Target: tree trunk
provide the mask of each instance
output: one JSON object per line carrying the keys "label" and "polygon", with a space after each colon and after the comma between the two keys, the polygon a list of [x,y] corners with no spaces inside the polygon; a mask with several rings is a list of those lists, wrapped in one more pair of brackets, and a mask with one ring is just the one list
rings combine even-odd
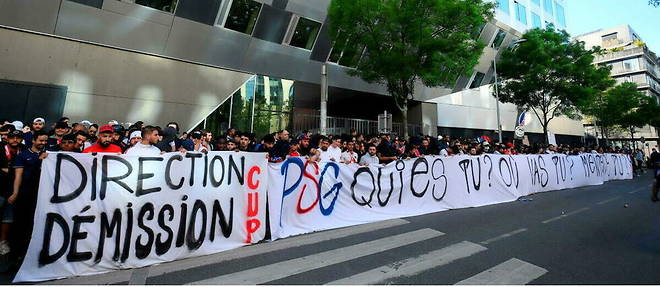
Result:
{"label": "tree trunk", "polygon": [[406,100],[403,104],[402,102],[402,106],[400,110],[402,114],[402,125],[403,137],[406,139],[408,139],[409,134],[408,125],[408,121],[407,108],[408,110],[407,104],[408,104]]}
{"label": "tree trunk", "polygon": [[545,141],[545,145],[547,145],[549,144],[548,127],[549,123],[543,122],[542,124],[544,136]]}
{"label": "tree trunk", "polygon": [[632,128],[628,131],[630,131],[631,139],[633,148],[636,149],[636,141],[634,139],[634,133],[635,129],[633,128]]}

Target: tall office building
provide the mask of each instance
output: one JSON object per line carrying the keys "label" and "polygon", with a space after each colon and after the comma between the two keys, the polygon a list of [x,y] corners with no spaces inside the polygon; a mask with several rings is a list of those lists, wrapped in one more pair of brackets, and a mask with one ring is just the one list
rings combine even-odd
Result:
{"label": "tall office building", "polygon": [[[537,28],[545,28],[551,25],[557,29],[563,30],[567,28],[565,12],[565,0],[496,0],[497,6],[495,20],[488,24],[481,32],[480,39],[488,44],[472,76],[459,78],[456,85],[448,95],[438,94],[430,95],[424,100],[437,104],[439,133],[445,135],[477,136],[483,134],[493,135],[497,128],[496,102],[492,85],[495,81],[495,77],[493,61],[507,47],[517,40],[521,38],[523,33],[530,29]],[[558,117],[550,123],[549,130],[555,133],[558,141],[566,143],[580,143],[584,134],[584,129],[581,122],[572,120],[565,117]],[[521,111],[514,104],[500,104],[502,128],[505,140],[513,138],[513,133],[518,115]],[[542,127],[536,117],[532,115],[527,122],[525,130],[532,141],[543,141]]]}
{"label": "tall office building", "polygon": [[[611,76],[619,83],[628,82],[635,83],[640,91],[644,92],[646,95],[655,99],[656,103],[660,104],[660,61],[658,57],[654,52],[650,50],[637,33],[628,25],[622,25],[615,27],[606,29],[602,29],[576,36],[576,39],[585,42],[585,46],[589,48],[598,46],[602,48],[603,52],[599,55],[595,55],[594,64],[604,64],[610,66],[611,70]],[[635,136],[636,138],[645,137],[645,139],[658,140],[658,130],[653,127],[647,126],[639,129]],[[623,132],[616,132],[612,136],[616,139],[628,140],[631,134]]]}
{"label": "tall office building", "polygon": [[[321,65],[328,66],[330,133],[340,133],[354,127],[365,133],[375,131],[377,115],[385,111],[398,113],[384,86],[365,82],[346,73],[363,56],[334,49],[327,32],[327,8],[332,0],[0,0],[0,95],[11,100],[0,111],[3,116],[28,120],[42,115],[52,121],[65,114],[75,121],[86,119],[101,123],[113,119],[126,122],[142,121],[164,124],[171,120],[178,121],[185,130],[200,126],[218,130],[231,126],[261,134],[286,127],[296,130],[317,129],[320,98]],[[491,132],[496,129],[492,97],[488,91],[493,78],[492,59],[526,29],[552,23],[559,28],[565,27],[564,0],[498,0],[499,4],[495,20],[483,27],[478,38],[493,47],[486,48],[473,76],[457,78],[455,86],[431,88],[419,84],[410,107],[409,120],[415,133],[436,134],[438,129],[464,135],[483,131]],[[515,119],[515,107],[505,106],[504,119]],[[470,88],[483,91],[475,96],[461,91]],[[558,134],[581,135],[575,131],[559,129]],[[511,131],[512,127],[505,123],[505,129]]]}

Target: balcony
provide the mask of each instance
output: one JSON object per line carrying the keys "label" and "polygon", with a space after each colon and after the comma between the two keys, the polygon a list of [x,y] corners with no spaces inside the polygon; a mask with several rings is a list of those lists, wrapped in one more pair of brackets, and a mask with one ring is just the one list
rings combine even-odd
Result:
{"label": "balcony", "polygon": [[594,59],[594,63],[608,62],[619,59],[634,56],[645,55],[656,62],[658,58],[655,53],[652,52],[645,47],[635,47],[633,48],[625,49],[620,51],[610,52],[606,52],[601,55],[595,55]]}

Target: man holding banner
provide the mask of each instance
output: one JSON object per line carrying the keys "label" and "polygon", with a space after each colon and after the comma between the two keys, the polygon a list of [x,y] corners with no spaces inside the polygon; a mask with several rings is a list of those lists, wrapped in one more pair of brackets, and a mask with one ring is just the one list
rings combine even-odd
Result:
{"label": "man holding banner", "polygon": [[13,193],[7,200],[9,204],[14,204],[14,225],[15,229],[12,233],[11,239],[14,252],[18,258],[24,257],[32,233],[34,213],[35,214],[41,170],[41,162],[46,157],[45,148],[49,137],[44,131],[38,131],[34,133],[31,147],[22,151],[18,154],[14,163],[14,167],[15,173],[14,178]]}

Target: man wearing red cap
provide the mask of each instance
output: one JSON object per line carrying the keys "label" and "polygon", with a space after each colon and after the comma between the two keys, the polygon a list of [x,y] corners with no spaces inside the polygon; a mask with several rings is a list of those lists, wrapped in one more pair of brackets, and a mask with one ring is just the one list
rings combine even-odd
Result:
{"label": "man wearing red cap", "polygon": [[111,125],[105,125],[100,127],[98,131],[99,135],[97,144],[87,148],[82,153],[117,153],[122,154],[122,149],[118,145],[112,144],[114,131]]}

